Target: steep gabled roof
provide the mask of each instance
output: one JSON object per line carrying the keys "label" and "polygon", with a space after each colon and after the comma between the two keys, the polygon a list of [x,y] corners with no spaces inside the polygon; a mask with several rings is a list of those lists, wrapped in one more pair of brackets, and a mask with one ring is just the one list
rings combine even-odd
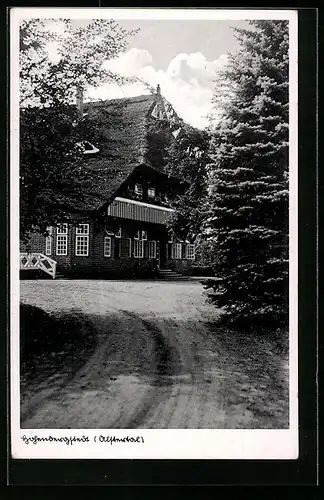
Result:
{"label": "steep gabled roof", "polygon": [[152,124],[158,123],[160,131],[164,129],[170,133],[170,125],[165,117],[162,121],[151,116],[151,112],[157,104],[163,109],[163,99],[160,94],[152,94],[135,97],[88,103],[84,103],[84,111],[92,124],[98,128],[99,141],[97,145],[100,152],[94,155],[85,155],[84,163],[91,173],[91,188],[87,198],[88,208],[94,210],[111,200],[120,187],[138,166],[145,165],[159,171],[163,176],[163,172],[157,162],[153,161],[150,155],[150,145],[152,129]]}

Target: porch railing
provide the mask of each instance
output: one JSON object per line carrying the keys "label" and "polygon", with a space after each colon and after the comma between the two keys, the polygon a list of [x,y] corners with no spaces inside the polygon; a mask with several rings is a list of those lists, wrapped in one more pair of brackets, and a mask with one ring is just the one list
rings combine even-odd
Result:
{"label": "porch railing", "polygon": [[57,262],[49,257],[41,253],[20,253],[20,269],[25,271],[30,270],[35,270],[40,269],[47,273],[55,280]]}
{"label": "porch railing", "polygon": [[164,207],[128,199],[119,197],[116,197],[112,203],[107,209],[107,215],[121,218],[166,225],[170,215],[174,210],[168,207]]}

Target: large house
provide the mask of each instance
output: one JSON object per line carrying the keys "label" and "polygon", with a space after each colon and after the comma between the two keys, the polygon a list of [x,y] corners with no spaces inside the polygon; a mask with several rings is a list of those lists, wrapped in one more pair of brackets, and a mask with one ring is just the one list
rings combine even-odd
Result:
{"label": "large house", "polygon": [[32,235],[27,252],[25,246],[21,248],[21,269],[30,267],[32,260],[56,262],[57,271],[67,276],[92,276],[105,277],[141,275],[156,275],[159,271],[168,268],[184,272],[190,267],[195,257],[194,241],[183,241],[167,229],[167,221],[173,211],[170,205],[173,197],[181,193],[186,187],[183,180],[170,177],[164,171],[165,148],[168,141],[179,139],[185,125],[157,89],[156,93],[136,97],[88,103],[78,102],[79,111],[89,120],[93,120],[99,129],[99,141],[95,146],[85,139],[83,143],[85,166],[90,169],[93,177],[92,189],[86,207],[76,210],[73,216],[74,222],[51,228],[50,236]]}

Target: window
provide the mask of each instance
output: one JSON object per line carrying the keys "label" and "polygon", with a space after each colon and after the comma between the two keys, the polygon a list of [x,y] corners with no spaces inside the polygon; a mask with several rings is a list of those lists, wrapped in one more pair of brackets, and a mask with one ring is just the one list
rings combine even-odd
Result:
{"label": "window", "polygon": [[181,259],[182,249],[182,244],[180,243],[176,243],[172,245],[172,258],[175,259]]}
{"label": "window", "polygon": [[121,238],[121,225],[120,225],[117,232],[116,231],[115,237],[117,238]]}
{"label": "window", "polygon": [[82,151],[82,154],[95,154],[99,152],[99,149],[89,142],[87,141],[81,141],[76,144],[78,148]]}
{"label": "window", "polygon": [[52,227],[48,227],[47,230],[49,234],[50,235],[46,237],[45,244],[45,255],[50,256],[52,252]]}
{"label": "window", "polygon": [[186,247],[186,259],[190,260],[194,260],[195,258],[195,245],[193,244],[187,244]]}
{"label": "window", "polygon": [[136,183],[135,186],[135,194],[139,195],[140,196],[144,195],[143,194],[143,188],[141,184]]}
{"label": "window", "polygon": [[64,223],[57,226],[57,234],[61,234],[66,235],[68,234],[68,227],[67,223]]}
{"label": "window", "polygon": [[134,238],[135,240],[139,240],[140,238],[140,231],[138,230],[135,235]]}
{"label": "window", "polygon": [[57,227],[56,248],[56,255],[60,255],[65,256],[67,255],[67,249],[68,229],[68,225],[65,223]]}
{"label": "window", "polygon": [[137,258],[143,258],[144,252],[144,244],[143,240],[135,239],[134,242],[134,257]]}
{"label": "window", "polygon": [[50,256],[52,252],[52,236],[48,236],[46,237],[45,246],[45,255]]}
{"label": "window", "polygon": [[78,224],[78,226],[76,228],[76,234],[79,235],[89,235],[89,224]]}
{"label": "window", "polygon": [[106,236],[105,238],[104,236],[104,257],[111,257],[111,238],[110,236]]}
{"label": "window", "polygon": [[142,233],[142,237],[141,239],[145,241],[147,240],[147,232],[146,230],[142,230],[142,231],[141,235]]}
{"label": "window", "polygon": [[156,241],[149,241],[149,258],[151,259],[155,259],[156,257]]}
{"label": "window", "polygon": [[79,224],[76,228],[76,234],[75,255],[78,256],[88,256],[89,254],[89,224]]}
{"label": "window", "polygon": [[153,187],[149,187],[147,191],[148,197],[150,198],[154,198],[155,196],[155,188]]}
{"label": "window", "polygon": [[173,134],[174,138],[177,138],[180,132],[181,132],[181,128],[179,126],[179,128],[172,131],[172,136]]}
{"label": "window", "polygon": [[173,243],[173,235],[170,231],[168,234],[168,243]]}
{"label": "window", "polygon": [[151,116],[158,119],[163,119],[164,117],[164,115],[163,110],[162,110],[160,105],[158,104],[156,104],[151,113]]}

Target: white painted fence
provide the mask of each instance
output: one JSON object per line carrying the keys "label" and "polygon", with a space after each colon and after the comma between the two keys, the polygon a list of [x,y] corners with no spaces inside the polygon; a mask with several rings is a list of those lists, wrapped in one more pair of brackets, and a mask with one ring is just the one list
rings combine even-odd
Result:
{"label": "white painted fence", "polygon": [[55,280],[57,262],[45,255],[41,253],[20,253],[20,269],[25,271],[30,270],[40,269],[47,273]]}

